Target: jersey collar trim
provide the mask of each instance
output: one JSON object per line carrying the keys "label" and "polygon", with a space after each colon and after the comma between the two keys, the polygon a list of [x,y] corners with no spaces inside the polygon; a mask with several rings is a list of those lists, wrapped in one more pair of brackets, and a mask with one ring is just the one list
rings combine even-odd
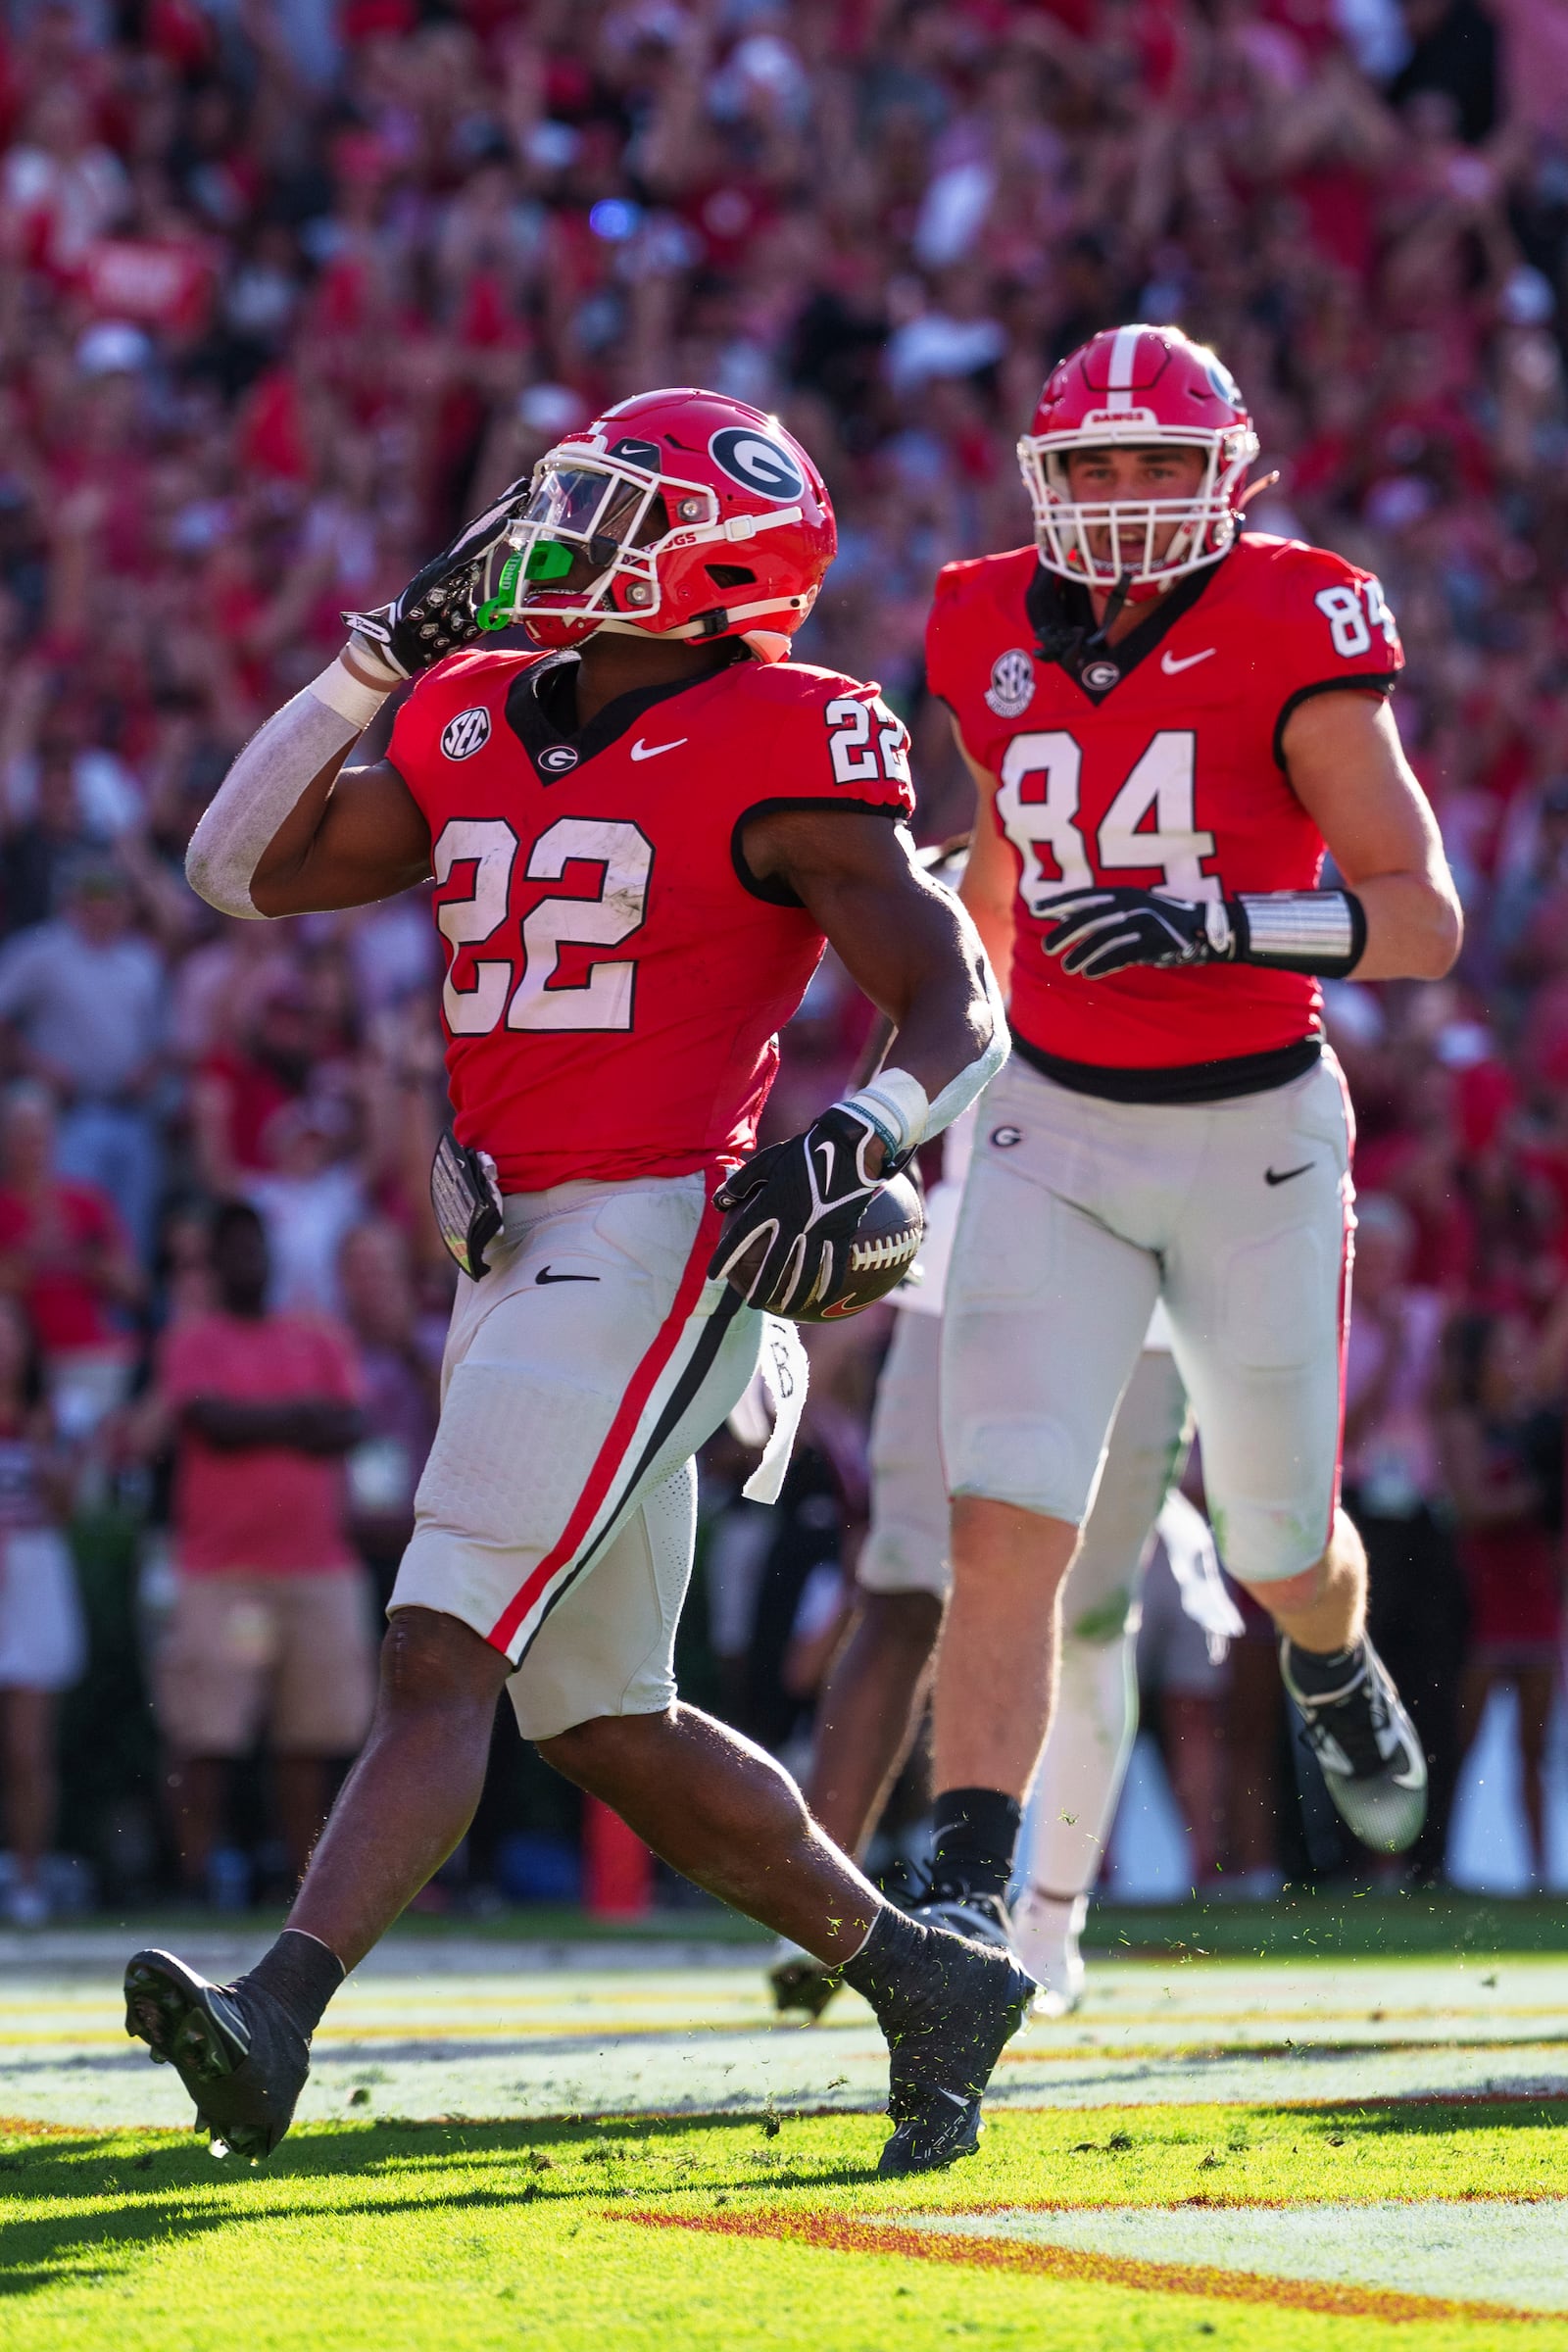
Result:
{"label": "jersey collar trim", "polygon": [[1179,581],[1127,636],[1113,647],[1095,644],[1096,626],[1089,592],[1077,581],[1066,581],[1038,564],[1025,595],[1026,614],[1035,633],[1037,659],[1060,665],[1097,708],[1158,646],[1176,622],[1199,602],[1224,562],[1223,558]]}
{"label": "jersey collar trim", "polygon": [[[568,733],[558,726],[548,712],[552,687],[569,665],[575,667],[578,657],[566,652],[527,665],[510,687],[505,705],[507,722],[522,746],[542,783],[550,785],[589,761],[637,725],[652,708],[711,680],[731,663],[723,663],[699,675],[628,692],[605,706],[583,729]],[[739,659],[750,658],[741,646]]]}

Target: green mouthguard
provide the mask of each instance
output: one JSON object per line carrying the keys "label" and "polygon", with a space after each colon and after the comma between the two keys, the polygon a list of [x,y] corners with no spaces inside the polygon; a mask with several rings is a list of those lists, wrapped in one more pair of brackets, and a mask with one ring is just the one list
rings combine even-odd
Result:
{"label": "green mouthguard", "polygon": [[561,542],[539,540],[529,552],[526,566],[525,577],[530,584],[545,584],[564,578],[571,568],[574,551]]}

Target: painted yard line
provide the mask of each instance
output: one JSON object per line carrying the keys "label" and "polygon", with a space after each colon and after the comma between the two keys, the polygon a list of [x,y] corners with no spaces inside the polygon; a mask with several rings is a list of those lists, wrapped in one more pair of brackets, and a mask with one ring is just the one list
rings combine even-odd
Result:
{"label": "painted yard line", "polygon": [[[1420,2193],[1400,2195],[1376,2186],[1359,2191],[1337,2187],[1331,2195],[1207,2191],[1179,2196],[1132,2193],[1020,2198],[1015,2195],[972,2196],[950,2209],[933,2207],[913,2218],[947,2226],[970,2216],[1021,2214],[1071,2215],[1089,2212],[1122,2213],[1299,2212],[1315,2209],[1408,2207],[1414,2212],[1430,2207],[1454,2208],[1568,2204],[1568,2191],[1537,2187],[1456,2190],[1439,2185]],[[907,2223],[897,2214],[858,2216],[870,2226],[906,2227]]]}
{"label": "painted yard line", "polygon": [[[870,2013],[860,2007],[825,2028],[778,2023],[769,2013],[738,2006],[662,2017],[630,2004],[585,2010],[578,2005],[465,2005],[460,2011],[430,2011],[417,2004],[401,2005],[391,2013],[350,2001],[318,2030],[321,2038],[459,2030],[466,2038],[529,2026],[587,2034],[618,2028],[672,2036],[717,2031],[765,2032],[778,2039],[809,2043],[834,2034],[864,2034]],[[1126,2037],[1137,2029],[1163,2022],[1170,2030],[1157,2039],[1131,2044],[1131,2049],[1180,2055],[1219,2047],[1247,2055],[1270,2055],[1293,2046],[1355,2053],[1367,2050],[1445,2047],[1519,2047],[1522,2040],[1556,2040],[1538,2032],[1523,2036],[1497,2031],[1503,2019],[1450,2015],[1433,2021],[1433,2034],[1365,2034],[1344,2038],[1344,2020],[1305,2021],[1320,2030],[1287,2036],[1279,2029],[1301,2021],[1278,2017],[1251,2033],[1199,2034],[1207,2021],[1183,2017],[1133,2021],[1095,2033],[1077,2029],[1031,2027],[1011,2055],[1031,2057],[1130,2054]],[[0,2042],[92,2041],[114,2031],[97,2013],[7,2012],[0,2003]],[[1520,2021],[1536,2028],[1560,2022],[1568,2035],[1568,2012],[1526,2013]]]}
{"label": "painted yard line", "polygon": [[900,2256],[1102,2285],[1284,2307],[1328,2316],[1405,2322],[1451,2320],[1536,2325],[1544,2314],[1501,2304],[1462,2301],[1380,2289],[1096,2254],[1074,2248],[1026,2244],[1003,2239],[967,2238],[906,2227],[859,2222],[838,2213],[772,2212],[701,2216],[608,2209],[604,2218],[743,2238],[767,2238],[844,2253]]}
{"label": "painted yard line", "polygon": [[1423,2040],[1419,2034],[1393,2041],[1135,2041],[1125,2048],[1048,2048],[1032,2040],[1020,2048],[1011,2043],[1001,2052],[1003,2065],[1081,2065],[1087,2057],[1107,2060],[1163,2060],[1197,2066],[1218,2058],[1368,2058],[1408,2056],[1411,2050],[1424,2058],[1461,2051],[1495,2051],[1512,2059],[1533,2048],[1561,2048],[1561,2041],[1511,2041],[1485,2034],[1446,2034]]}

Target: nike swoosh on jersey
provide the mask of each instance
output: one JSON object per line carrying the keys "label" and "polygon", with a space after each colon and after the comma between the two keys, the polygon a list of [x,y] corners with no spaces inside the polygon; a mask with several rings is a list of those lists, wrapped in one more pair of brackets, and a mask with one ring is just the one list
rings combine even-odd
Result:
{"label": "nike swoosh on jersey", "polygon": [[599,1277],[585,1274],[554,1273],[547,1265],[539,1269],[534,1278],[536,1285],[545,1285],[571,1282],[599,1282]]}
{"label": "nike swoosh on jersey", "polygon": [[1168,650],[1163,653],[1161,659],[1161,668],[1167,675],[1176,675],[1211,658],[1218,649],[1210,648],[1189,657],[1174,658]]}
{"label": "nike swoosh on jersey", "polygon": [[1271,1168],[1265,1169],[1265,1183],[1270,1187],[1278,1186],[1308,1170],[1315,1163],[1307,1162],[1285,1171],[1276,1171]]}
{"label": "nike swoosh on jersey", "polygon": [[631,747],[630,758],[634,762],[648,760],[685,744],[689,739],[685,738],[675,739],[671,742],[649,747],[644,740],[639,738]]}

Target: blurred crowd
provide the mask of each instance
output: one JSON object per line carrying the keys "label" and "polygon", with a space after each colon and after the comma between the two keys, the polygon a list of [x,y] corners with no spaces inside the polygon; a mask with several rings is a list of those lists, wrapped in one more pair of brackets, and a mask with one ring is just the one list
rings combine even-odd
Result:
{"label": "blurred crowd", "polygon": [[[431,1426],[448,1274],[422,1202],[443,1102],[430,927],[419,899],[274,927],[214,917],[182,883],[183,844],[235,748],[336,650],[341,608],[373,604],[564,429],[635,389],[686,380],[778,410],[820,461],[838,509],[841,554],[799,653],[880,681],[913,729],[923,839],[962,829],[971,796],[920,666],[924,612],[937,566],[1026,534],[1012,447],[1052,360],[1107,323],[1173,320],[1216,346],[1249,394],[1271,480],[1250,522],[1334,546],[1381,574],[1408,651],[1397,722],[1442,819],[1470,922],[1463,964],[1441,988],[1335,987],[1329,1012],[1361,1121],[1362,1264],[1351,1347],[1348,1479],[1374,1554],[1381,1643],[1427,1716],[1441,1798],[1423,1869],[1442,1875],[1445,1803],[1492,1685],[1512,1685],[1533,1872],[1543,1869],[1540,1764],[1560,1674],[1563,1414],[1568,1373],[1568,0],[8,0],[0,42],[0,1765],[12,1915],[166,1885],[229,1901],[293,1869],[364,1722],[370,1591],[387,1589]],[[783,1748],[804,1736],[864,1511],[864,1419],[886,1318],[867,1317],[824,1358],[788,1511],[764,1530],[735,1517],[723,1445],[708,1478],[709,1582],[685,1634],[691,1688]],[[1197,1720],[1257,1761],[1251,1816],[1189,1822],[1195,1865],[1270,1880],[1302,1864],[1278,1797],[1290,1751],[1244,1641]],[[569,1891],[574,1814],[543,1770],[501,1751],[467,1870],[516,1892]],[[793,1127],[844,1078],[865,1016],[829,963],[794,1028],[772,1117]],[[188,1592],[213,1565],[250,1572],[257,1588],[207,1639],[225,1658],[222,1705],[191,1706],[170,1665],[205,1637]],[[246,1481],[295,1480],[309,1556],[239,1557]],[[297,1410],[245,1398],[246,1364],[288,1359]],[[341,1673],[311,1673],[329,1623]]]}

